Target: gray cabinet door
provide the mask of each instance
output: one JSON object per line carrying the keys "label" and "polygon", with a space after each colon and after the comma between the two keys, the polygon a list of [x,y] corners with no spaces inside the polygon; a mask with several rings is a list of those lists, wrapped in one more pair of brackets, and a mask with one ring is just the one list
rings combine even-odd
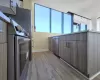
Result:
{"label": "gray cabinet door", "polygon": [[63,49],[64,47],[63,52],[63,58],[66,62],[70,64],[71,58],[71,53],[70,55],[71,51],[70,46],[70,41],[63,41],[63,46],[64,44]]}
{"label": "gray cabinet door", "polygon": [[63,41],[59,39],[59,58],[60,56],[63,60],[63,52],[64,48]]}
{"label": "gray cabinet door", "polygon": [[58,57],[59,55],[59,38],[57,36],[55,39],[55,53]]}
{"label": "gray cabinet door", "polygon": [[70,50],[71,54],[70,52],[71,56],[71,65],[76,68],[78,68],[78,55],[77,50],[78,52],[77,46],[77,42],[75,41],[70,41],[70,48],[71,52]]}
{"label": "gray cabinet door", "polygon": [[78,70],[85,74],[87,74],[87,42],[85,41],[77,41],[78,51]]}
{"label": "gray cabinet door", "polygon": [[97,45],[97,49],[98,55],[97,53],[98,56],[97,57],[98,67],[98,71],[100,71],[100,34],[97,34],[98,38],[97,36],[98,40]]}
{"label": "gray cabinet door", "polygon": [[4,43],[7,42],[7,23],[1,20],[0,21],[0,43]]}

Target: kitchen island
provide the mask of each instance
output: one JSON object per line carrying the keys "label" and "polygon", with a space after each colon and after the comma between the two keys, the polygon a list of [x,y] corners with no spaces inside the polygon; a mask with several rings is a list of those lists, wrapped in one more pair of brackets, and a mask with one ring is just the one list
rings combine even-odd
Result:
{"label": "kitchen island", "polygon": [[49,45],[50,43],[49,47],[50,51],[52,51],[54,54],[58,56],[63,60],[69,65],[70,65],[70,67],[74,68],[78,72],[84,76],[85,76],[90,79],[94,78],[96,76],[100,73],[100,48],[99,50],[100,46],[100,32],[86,31],[82,31],[84,32],[79,32],[75,33],[67,34],[57,36],[49,37]]}

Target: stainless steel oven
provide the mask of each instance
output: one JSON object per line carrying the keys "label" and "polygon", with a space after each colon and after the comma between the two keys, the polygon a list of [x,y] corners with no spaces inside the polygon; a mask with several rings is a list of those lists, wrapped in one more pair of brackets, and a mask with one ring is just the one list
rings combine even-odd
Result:
{"label": "stainless steel oven", "polygon": [[25,37],[10,35],[8,37],[8,80],[23,80],[21,79],[25,77],[25,72],[27,72],[27,68],[29,60],[29,43],[30,39]]}
{"label": "stainless steel oven", "polygon": [[14,26],[8,25],[8,80],[26,80],[23,78],[26,78],[27,73],[28,69],[29,57],[29,49],[30,51],[29,47],[30,39],[26,34],[25,31],[23,31],[21,27],[17,26],[12,25]]}
{"label": "stainless steel oven", "polygon": [[16,71],[15,70],[16,74],[15,72],[16,76],[16,80],[19,80],[20,77],[20,80],[24,77],[25,72],[23,72],[27,69],[24,67],[26,67],[29,60],[29,43],[30,39],[28,38],[17,36],[15,36],[15,61],[16,65],[15,63],[16,67],[15,65]]}

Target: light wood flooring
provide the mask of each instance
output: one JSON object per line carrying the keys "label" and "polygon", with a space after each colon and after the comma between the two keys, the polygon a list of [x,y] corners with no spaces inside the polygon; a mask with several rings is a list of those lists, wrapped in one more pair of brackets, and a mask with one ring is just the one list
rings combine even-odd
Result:
{"label": "light wood flooring", "polygon": [[[28,74],[27,80],[88,80],[78,74],[73,70],[65,63],[50,52],[42,52],[40,53],[33,53],[33,59],[30,64]],[[94,79],[95,80],[100,80],[100,76],[99,76]]]}

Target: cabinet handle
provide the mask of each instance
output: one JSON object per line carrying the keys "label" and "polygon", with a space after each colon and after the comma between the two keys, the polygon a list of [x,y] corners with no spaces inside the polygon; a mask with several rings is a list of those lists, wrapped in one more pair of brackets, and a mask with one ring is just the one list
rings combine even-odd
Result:
{"label": "cabinet handle", "polygon": [[70,48],[70,43],[68,41],[68,48]]}
{"label": "cabinet handle", "polygon": [[68,45],[66,41],[66,43],[66,48]]}
{"label": "cabinet handle", "polygon": [[69,48],[70,48],[70,43],[68,42],[66,42],[66,47]]}

